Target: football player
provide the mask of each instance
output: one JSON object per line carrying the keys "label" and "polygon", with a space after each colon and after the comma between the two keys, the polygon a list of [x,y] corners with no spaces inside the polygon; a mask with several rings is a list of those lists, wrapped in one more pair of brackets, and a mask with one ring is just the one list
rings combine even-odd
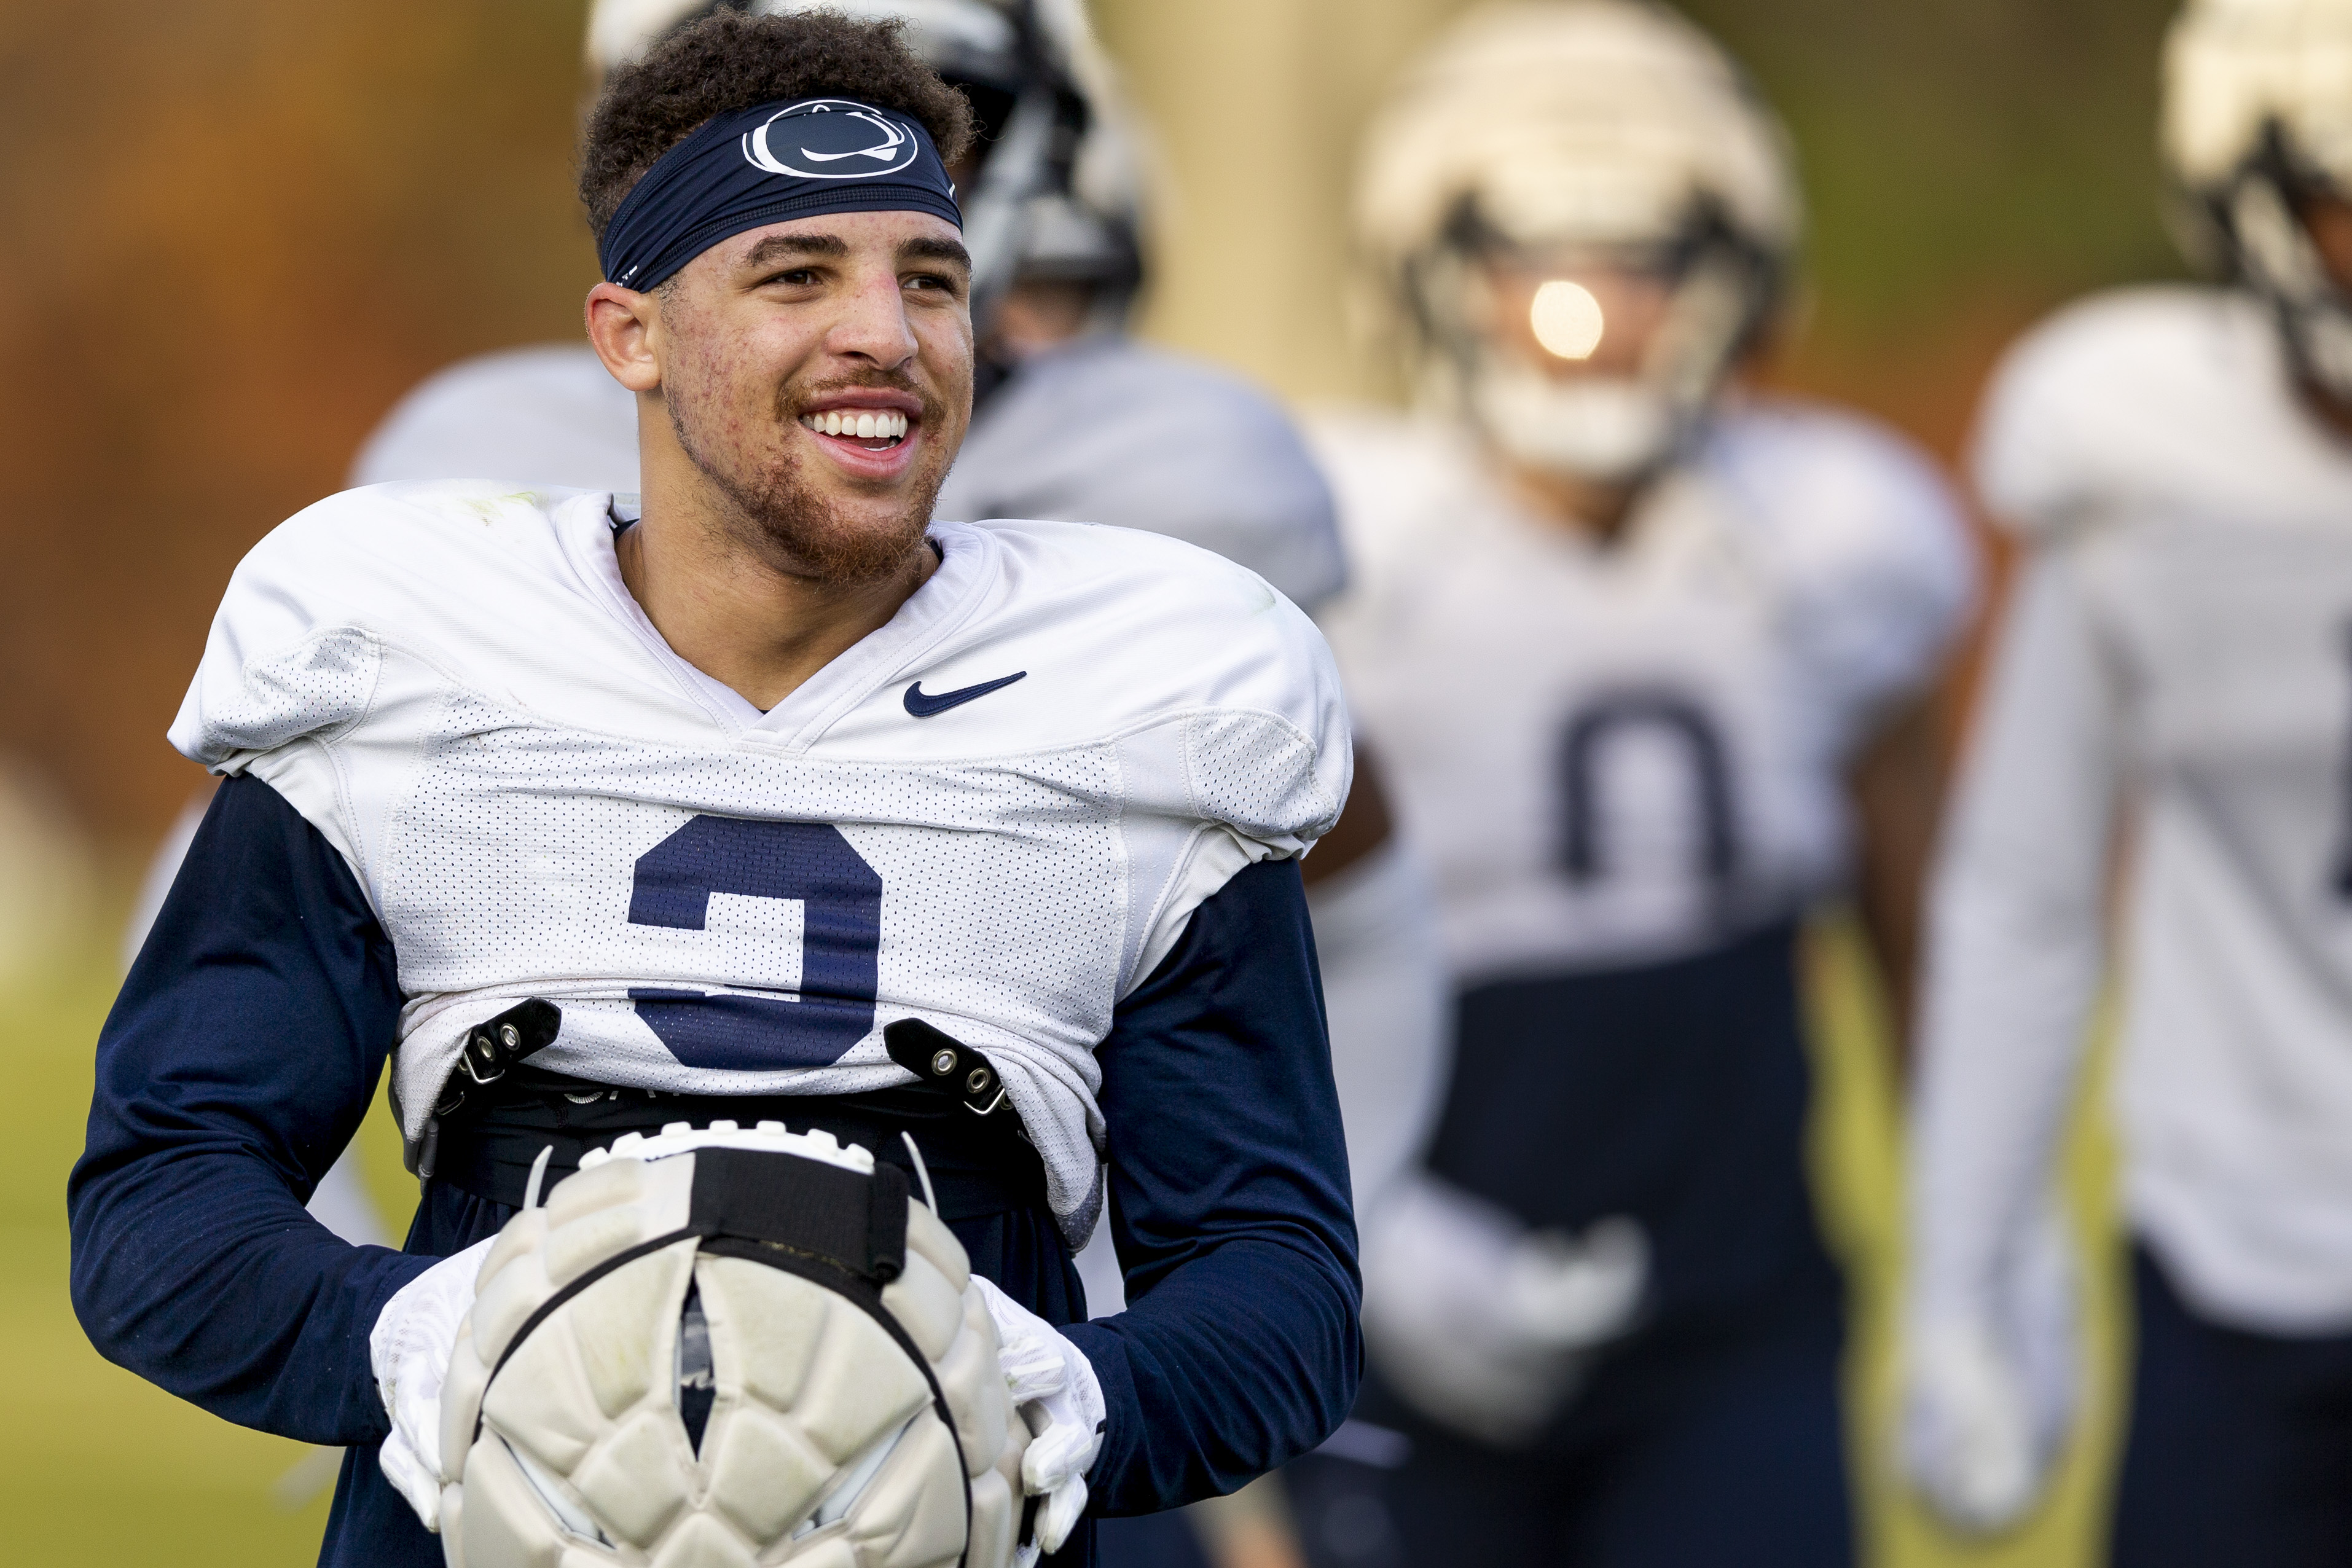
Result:
{"label": "football player", "polygon": [[2352,5],[2341,0],[2195,0],[2176,21],[2167,48],[2161,146],[2184,219],[2228,281],[2122,289],[2068,308],[2013,348],[1986,395],[1973,459],[1982,498],[2023,552],[1934,882],[1915,1136],[1906,1456],[1920,1491],[1955,1524],[1991,1531],[2024,1516],[2042,1493],[2081,1400],[2064,1229],[2054,1221],[2055,1156],[2105,978],[2119,983],[2112,1112],[2122,1138],[2121,1205],[2130,1241],[2136,1365],[2111,1542],[2116,1564],[2341,1563],[2352,1542],[2352,829],[2345,770],[2352,735]]}
{"label": "football player", "polygon": [[[974,104],[977,136],[951,173],[971,223],[981,357],[972,427],[939,495],[940,517],[1082,520],[1150,530],[1199,544],[1251,568],[1310,614],[1339,589],[1345,571],[1328,488],[1287,415],[1260,391],[1221,369],[1139,342],[1126,329],[1144,267],[1148,213],[1139,133],[1079,0],[756,0],[732,8],[770,16],[824,9],[901,23],[908,43]],[[1443,1062],[1444,987],[1425,883],[1391,836],[1370,763],[1359,765],[1355,813],[1307,870],[1358,1197],[1384,1187],[1425,1131]],[[353,484],[505,473],[570,486],[634,491],[638,483],[634,402],[585,345],[530,348],[479,356],[436,374],[391,412],[355,460]],[[659,37],[718,7],[704,0],[597,0],[590,18],[586,54],[597,76],[641,56]],[[1124,1300],[1118,1265],[1099,1238],[1079,1259],[1092,1306],[1115,1312]]]}
{"label": "football player", "polygon": [[[581,181],[605,275],[586,305],[599,361],[637,400],[641,498],[476,480],[378,486],[323,501],[271,533],[237,569],[172,739],[226,778],[100,1040],[89,1146],[70,1182],[76,1309],[102,1352],[232,1420],[350,1447],[323,1561],[430,1563],[443,1464],[437,1391],[489,1238],[537,1189],[624,1132],[761,1117],[832,1132],[935,1181],[939,1211],[1004,1301],[995,1326],[1024,1394],[1037,1545],[1087,1562],[1092,1512],[1148,1512],[1233,1487],[1318,1442],[1353,1397],[1356,1291],[1348,1180],[1297,860],[1340,815],[1351,755],[1335,676],[1312,625],[1254,574],[1175,540],[1056,522],[932,523],[933,500],[971,416],[970,256],[946,169],[969,137],[968,104],[883,28],[835,16],[725,16],[696,23],[611,77],[588,131]],[[425,1194],[404,1254],[344,1245],[299,1207],[363,1115],[390,1046],[394,1104]],[[1070,1257],[1107,1203],[1139,1302],[1088,1324]]]}
{"label": "football player", "polygon": [[1406,835],[1431,861],[1457,999],[1456,1061],[1423,1173],[1366,1219],[1366,1335],[1377,1382],[1322,1458],[1292,1468],[1307,1546],[1328,1563],[1838,1564],[1852,1553],[1839,1395],[1843,1289],[1818,1231],[1801,1153],[1809,1090],[1798,991],[1799,925],[1823,899],[1855,886],[1892,975],[1906,956],[1903,896],[1926,847],[1917,798],[1878,804],[1934,771],[1922,701],[1973,595],[1973,552],[1935,468],[1894,435],[1844,411],[1741,390],[1738,373],[1769,330],[1799,238],[1800,202],[1783,132],[1729,58],[1683,18],[1629,0],[1496,6],[1467,17],[1409,73],[1372,123],[1355,207],[1358,236],[1412,336],[1418,405],[1412,416],[1335,418],[1320,433],[1356,575],[1328,625],[1362,725],[1380,738]]}
{"label": "football player", "polygon": [[[974,313],[983,357],[972,427],[940,494],[940,516],[1105,521],[1184,538],[1252,568],[1310,613],[1339,588],[1344,569],[1328,489],[1286,414],[1258,390],[1217,368],[1139,343],[1124,329],[1142,274],[1146,208],[1134,130],[1113,74],[1076,0],[766,0],[742,8],[763,16],[824,9],[902,23],[908,43],[975,105],[975,144],[953,171],[962,205],[991,239],[975,249]],[[1359,764],[1356,813],[1304,870],[1309,889],[1357,1195],[1376,1194],[1404,1163],[1426,1127],[1442,1064],[1444,991],[1426,886],[1391,836],[1370,767]],[[488,353],[439,372],[401,402],[369,438],[352,466],[353,485],[516,473],[566,486],[634,492],[638,485],[635,400],[583,343]],[[586,53],[598,78],[714,7],[704,0],[599,0],[591,16]],[[370,1206],[352,1156],[324,1176],[311,1210],[354,1241]],[[1124,1283],[1105,1232],[1078,1258],[1092,1311],[1112,1314],[1124,1305]],[[150,875],[159,904],[186,841],[168,839]],[[146,924],[134,920],[126,944],[135,953]]]}

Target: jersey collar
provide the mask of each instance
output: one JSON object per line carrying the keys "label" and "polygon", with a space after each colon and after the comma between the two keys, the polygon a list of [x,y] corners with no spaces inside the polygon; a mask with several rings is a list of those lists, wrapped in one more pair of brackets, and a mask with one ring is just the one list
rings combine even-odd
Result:
{"label": "jersey collar", "polygon": [[987,530],[963,523],[934,523],[927,535],[940,550],[941,563],[887,622],[837,657],[767,712],[679,656],[667,642],[626,587],[614,552],[614,521],[632,521],[633,508],[616,508],[611,496],[577,497],[563,509],[562,545],[602,607],[630,632],[651,660],[667,671],[681,692],[718,727],[732,737],[761,740],[796,754],[815,743],[824,731],[901,672],[920,668],[933,650],[971,618],[1002,573],[1001,547]]}

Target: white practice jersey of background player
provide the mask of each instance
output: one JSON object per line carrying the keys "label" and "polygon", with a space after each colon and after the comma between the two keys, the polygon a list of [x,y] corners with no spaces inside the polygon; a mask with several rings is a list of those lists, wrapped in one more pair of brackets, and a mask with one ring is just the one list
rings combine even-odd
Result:
{"label": "white practice jersey of background player", "polygon": [[[611,497],[458,483],[369,488],[320,503],[273,532],[236,571],[172,740],[208,767],[261,776],[346,857],[397,952],[404,1004],[394,1077],[407,1137],[419,1138],[466,1030],[529,995],[562,1006],[562,1034],[534,1061],[597,1082],[700,1094],[858,1093],[904,1079],[880,1039],[889,1021],[919,1015],[991,1057],[1044,1163],[1050,1205],[1075,1245],[1091,1233],[1102,1192],[1097,1058],[1116,1003],[1171,950],[1195,908],[1248,862],[1299,853],[1337,818],[1351,768],[1346,721],[1328,658],[1312,624],[1257,578],[1203,551],[1136,532],[1054,522],[936,525],[942,564],[889,623],[764,714],[672,652],[627,593],[614,553]],[[913,681],[944,692],[1017,675],[1001,689],[924,718],[901,700]]]}
{"label": "white practice jersey of background player", "polygon": [[1845,769],[1879,717],[1929,679],[1972,595],[1973,560],[1948,493],[1927,462],[1885,430],[1824,407],[1778,401],[1737,403],[1712,419],[1693,458],[1663,476],[1614,544],[1538,520],[1517,508],[1468,435],[1440,420],[1357,416],[1323,422],[1315,434],[1339,491],[1355,584],[1326,620],[1361,724],[1378,738],[1394,775],[1406,832],[1430,859],[1456,985],[1665,959],[1706,949],[1799,911],[1844,876],[1850,854]]}
{"label": "white practice jersey of background player", "polygon": [[2125,1153],[2122,1204],[2196,1309],[2221,1323],[2287,1335],[2352,1329],[2352,816],[2345,770],[2352,731],[2352,457],[2295,402],[2275,321],[2251,294],[2175,286],[2115,294],[2069,310],[2011,352],[1990,393],[1975,462],[1986,503],[2029,547],[1937,879],[1918,1150],[1918,1321],[2000,1321],[2010,1309],[1981,1298],[2011,1271],[2020,1216],[2042,1204],[2106,959],[2107,864],[2119,814],[2129,802],[2135,847],[2117,936],[2123,989],[2114,1097]]}

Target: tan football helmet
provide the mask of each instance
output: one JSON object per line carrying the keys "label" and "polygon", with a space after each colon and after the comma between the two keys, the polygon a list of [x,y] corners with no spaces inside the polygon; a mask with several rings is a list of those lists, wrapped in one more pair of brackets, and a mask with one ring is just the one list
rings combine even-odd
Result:
{"label": "tan football helmet", "polygon": [[2300,373],[2333,395],[2352,400],[2352,299],[2330,278],[2295,211],[2297,201],[2315,189],[2352,199],[2352,0],[2192,0],[2172,26],[2166,49],[2161,145],[2168,173],[2185,199],[2189,248],[2198,259],[2218,261],[2273,306]]}
{"label": "tan football helmet", "polygon": [[[1802,228],[1801,205],[1785,132],[1723,49],[1685,19],[1642,0],[1541,0],[1482,7],[1461,21],[1401,81],[1372,121],[1353,205],[1356,239],[1402,319],[1423,400],[1465,412],[1507,451],[1537,464],[1605,480],[1632,478],[1668,458],[1776,302]],[[1674,303],[1636,378],[1560,383],[1500,352],[1479,327],[1480,264],[1489,255],[1512,251],[1605,253],[1672,273]]]}

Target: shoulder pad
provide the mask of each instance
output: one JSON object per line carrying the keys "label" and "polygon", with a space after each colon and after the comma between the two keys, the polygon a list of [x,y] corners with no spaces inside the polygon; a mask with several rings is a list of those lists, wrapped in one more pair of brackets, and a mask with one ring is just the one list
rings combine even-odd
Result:
{"label": "shoulder pad", "polygon": [[1982,500],[1996,520],[2024,537],[2045,537],[2088,520],[2126,513],[2143,498],[2179,491],[2199,467],[2236,461],[2228,449],[2249,418],[2264,418],[2286,401],[2287,390],[2274,330],[2255,300],[2234,291],[2186,285],[2115,290],[2068,307],[2032,331],[2009,351],[1991,378],[1974,435],[1971,468]]}

